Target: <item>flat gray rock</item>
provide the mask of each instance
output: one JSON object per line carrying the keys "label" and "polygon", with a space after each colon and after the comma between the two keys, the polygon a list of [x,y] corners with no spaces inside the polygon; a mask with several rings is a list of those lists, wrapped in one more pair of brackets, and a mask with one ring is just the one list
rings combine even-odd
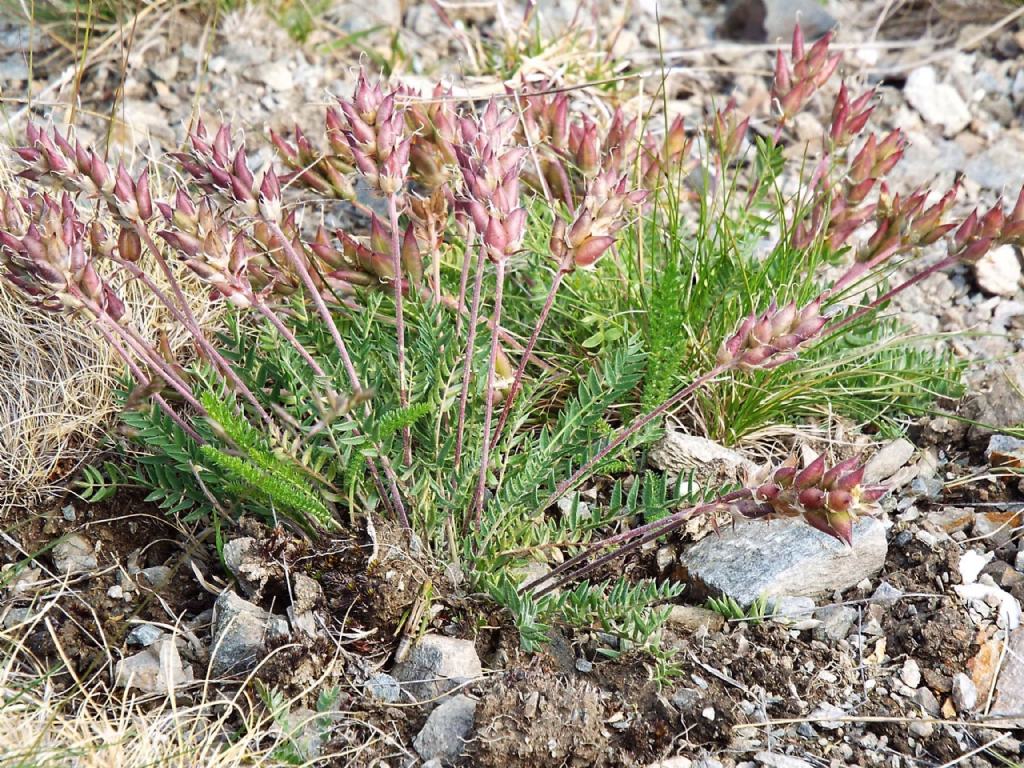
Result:
{"label": "flat gray rock", "polygon": [[402,684],[402,688],[415,699],[423,701],[438,698],[469,681],[482,676],[482,665],[472,641],[433,634],[427,634],[420,638],[403,661],[395,665],[392,675]]}
{"label": "flat gray rock", "polygon": [[999,674],[993,704],[989,712],[991,716],[1007,718],[1004,720],[986,723],[989,727],[1002,728],[1024,728],[1024,628],[1018,628],[1010,634],[1004,664]]}
{"label": "flat gray rock", "polygon": [[460,754],[474,725],[477,702],[464,695],[458,694],[446,700],[435,708],[414,740],[413,745],[419,755],[425,760],[454,758]]}
{"label": "flat gray rock", "polygon": [[681,557],[697,593],[730,596],[746,607],[760,596],[814,596],[848,588],[876,574],[884,564],[887,548],[884,527],[878,520],[864,517],[854,525],[854,545],[850,547],[812,528],[801,520],[743,521],[717,535],[711,535],[694,545]]}
{"label": "flat gray rock", "polygon": [[215,601],[210,666],[214,676],[238,674],[252,670],[265,655],[268,636],[287,634],[287,623],[229,591],[225,591]]}

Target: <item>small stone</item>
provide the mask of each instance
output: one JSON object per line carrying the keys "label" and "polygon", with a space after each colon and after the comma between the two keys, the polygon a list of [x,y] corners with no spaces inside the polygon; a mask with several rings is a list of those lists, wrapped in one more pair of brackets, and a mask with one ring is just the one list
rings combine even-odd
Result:
{"label": "small stone", "polygon": [[834,605],[817,609],[814,615],[821,623],[813,631],[814,639],[838,641],[845,638],[857,621],[858,613],[856,609],[850,606],[840,605]]}
{"label": "small stone", "polygon": [[477,702],[462,694],[457,694],[440,703],[431,713],[423,727],[413,741],[413,745],[419,755],[425,760],[447,760],[457,757],[463,750],[467,739],[474,725]]}
{"label": "small stone", "polygon": [[762,596],[812,596],[846,589],[877,573],[884,563],[887,547],[884,525],[872,518],[862,517],[855,523],[852,548],[813,529],[801,521],[790,519],[738,522],[734,528],[723,531],[720,536],[709,536],[689,548],[682,557],[688,568],[695,595],[700,598],[708,594],[726,594],[746,607]]}
{"label": "small stone", "polygon": [[923,709],[929,715],[936,717],[940,714],[940,705],[934,694],[928,687],[922,686],[915,691],[913,699],[915,703]]}
{"label": "small stone", "polygon": [[126,688],[136,688],[147,693],[169,693],[178,686],[191,681],[193,677],[191,668],[183,665],[173,638],[167,638],[134,655],[120,660],[115,669],[115,685]]}
{"label": "small stone", "polygon": [[934,732],[934,725],[930,722],[915,721],[911,723],[908,730],[916,737],[924,739],[930,738]]}
{"label": "small stone", "polygon": [[1009,543],[1013,536],[1015,527],[1020,524],[1020,515],[1016,513],[1012,514],[999,512],[981,512],[976,515],[972,531],[972,537],[982,539],[987,547],[996,549]]}
{"label": "small stone", "polygon": [[765,766],[765,768],[812,768],[812,764],[802,759],[792,756],[771,752],[762,751],[754,755],[754,760],[760,765]]}
{"label": "small stone", "polygon": [[995,556],[994,552],[986,552],[984,555],[971,550],[961,554],[958,567],[961,575],[962,584],[970,584],[976,582],[982,570]]}
{"label": "small stone", "polygon": [[701,714],[703,718],[709,721],[715,721],[716,713],[714,707],[709,706],[702,709]]}
{"label": "small stone", "polygon": [[912,659],[907,659],[902,666],[900,673],[900,677],[903,683],[910,688],[915,689],[920,685],[922,677],[918,663]]}
{"label": "small stone", "polygon": [[667,625],[675,630],[683,632],[695,632],[705,627],[710,632],[718,632],[723,628],[725,620],[721,614],[711,610],[696,606],[674,605],[671,609],[667,621]]}
{"label": "small stone", "polygon": [[120,585],[116,584],[110,587],[107,591],[107,596],[115,600],[120,600],[124,598],[124,590]]}
{"label": "small stone", "polygon": [[423,701],[440,697],[483,674],[482,665],[472,641],[435,634],[425,634],[413,647],[406,658],[394,666],[392,673],[406,691],[415,699]]}
{"label": "small stone", "polygon": [[953,677],[952,692],[953,703],[957,711],[962,713],[972,711],[976,707],[978,696],[978,692],[973,682],[969,676],[963,673],[958,673]]}
{"label": "small stone", "polygon": [[903,438],[899,438],[888,443],[879,450],[866,464],[864,470],[864,482],[869,483],[878,483],[890,477],[907,464],[913,456],[916,449],[912,442]]}
{"label": "small stone", "polygon": [[213,633],[210,664],[212,673],[217,677],[250,671],[263,657],[266,650],[266,640],[269,633],[271,616],[267,612],[230,591],[226,591],[217,598],[214,606]]}
{"label": "small stone", "polygon": [[160,565],[146,568],[141,570],[138,575],[141,583],[151,589],[156,590],[166,586],[173,574],[173,569],[167,566]]}
{"label": "small stone", "polygon": [[582,674],[587,674],[592,672],[594,666],[592,662],[584,658],[577,658],[575,664],[575,669]]}
{"label": "small stone", "polygon": [[369,697],[382,702],[389,703],[393,703],[399,700],[401,693],[401,687],[397,679],[390,674],[382,673],[377,673],[368,679],[364,685],[364,689]]}
{"label": "small stone", "polygon": [[698,484],[736,479],[754,468],[753,463],[734,451],[705,438],[676,431],[670,431],[657,443],[653,446],[649,454],[651,464],[672,476],[695,474],[695,479]]}
{"label": "small stone", "polygon": [[60,540],[52,549],[52,556],[56,570],[63,574],[69,574],[87,572],[96,568],[98,563],[94,553],[93,544],[79,534],[70,534]]}
{"label": "small stone", "polygon": [[151,624],[139,624],[132,628],[126,637],[126,643],[130,645],[146,647],[150,646],[165,634],[163,630]]}
{"label": "small stone", "polygon": [[893,586],[888,581],[881,581],[871,596],[870,601],[877,604],[893,604],[902,599],[905,593],[901,590]]}
{"label": "small stone", "polygon": [[999,434],[994,434],[990,439],[984,455],[990,466],[995,467],[1010,467],[1019,468],[1024,467],[1024,440],[1007,435]]}
{"label": "small stone", "polygon": [[1001,671],[997,680],[992,706],[988,714],[994,717],[1010,718],[999,723],[1001,727],[1024,728],[1024,628],[1014,631],[1010,634]]}
{"label": "small stone", "polygon": [[645,768],[693,768],[693,763],[689,758],[682,756],[676,756],[650,764]]}
{"label": "small stone", "polygon": [[842,718],[846,717],[846,712],[841,708],[832,704],[824,703],[816,708],[809,716],[809,720],[813,722],[817,727],[828,730],[835,730],[843,726]]}
{"label": "small stone", "polygon": [[795,26],[799,22],[807,39],[813,40],[821,36],[834,27],[837,20],[816,0],[763,0],[765,11],[764,23],[765,39],[769,42],[781,41],[787,44],[792,38]]}
{"label": "small stone", "polygon": [[295,86],[293,73],[286,61],[278,60],[256,68],[252,80],[265,84],[271,91],[284,92],[291,91]]}
{"label": "small stone", "polygon": [[805,628],[817,627],[818,622],[810,619],[815,609],[814,599],[808,597],[790,596],[782,596],[772,601],[770,613],[773,620],[779,623],[790,625],[797,625],[806,624],[809,620],[814,623]]}
{"label": "small stone", "polygon": [[971,121],[970,111],[958,92],[952,85],[938,82],[938,77],[935,67],[923,66],[914,70],[908,75],[904,88],[904,95],[908,103],[916,109],[926,123],[941,126],[945,135],[949,137],[962,131]]}
{"label": "small stone", "polygon": [[1020,170],[1024,165],[1024,140],[1017,137],[1008,136],[970,159],[965,166],[967,176],[985,188],[1015,196],[1021,184]]}
{"label": "small stone", "polygon": [[979,288],[987,294],[1008,297],[1014,296],[1018,291],[1021,281],[1022,273],[1021,264],[1015,248],[1011,245],[1003,245],[993,249],[979,258],[974,265],[974,276]]}

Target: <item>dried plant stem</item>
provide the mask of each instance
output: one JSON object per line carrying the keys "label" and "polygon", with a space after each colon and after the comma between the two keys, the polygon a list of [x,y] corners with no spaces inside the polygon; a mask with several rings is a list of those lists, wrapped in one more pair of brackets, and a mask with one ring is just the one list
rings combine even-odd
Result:
{"label": "dried plant stem", "polygon": [[471,304],[466,349],[463,367],[463,376],[460,395],[454,456],[454,462],[457,469],[460,465],[463,449],[464,435],[470,376],[472,372],[472,366],[479,313],[479,308],[483,276],[483,268],[485,256],[485,246],[481,244],[477,258],[473,294]]}
{"label": "dried plant stem", "polygon": [[459,291],[457,301],[454,305],[456,316],[456,334],[460,334],[462,329],[463,315],[465,308],[465,300],[472,249],[471,244],[472,240],[467,236],[460,276]]}
{"label": "dried plant stem", "polygon": [[[134,361],[129,353],[102,323],[96,326],[105,339],[125,363],[131,373],[143,387],[150,385],[150,380]],[[154,394],[153,398],[162,411],[191,438],[198,443],[204,443],[202,439],[174,410],[160,394]]]}
{"label": "dried plant stem", "polygon": [[521,385],[527,364],[553,305],[557,292],[566,273],[560,269],[555,275],[544,305],[537,320],[533,331],[522,353],[509,390],[506,396],[502,411],[491,442],[491,449],[495,448],[498,443]]}
{"label": "dried plant stem", "polygon": [[[497,357],[499,333],[492,329],[491,334],[485,401],[485,408],[481,448],[480,467],[474,501],[473,519],[479,524],[482,515],[491,441],[491,425],[493,414],[493,404],[495,380],[495,369]],[[496,263],[496,287],[493,315],[494,329],[500,327],[506,264],[505,259],[499,259]]]}
{"label": "dried plant stem", "polygon": [[142,282],[167,309],[176,320],[189,330],[202,351],[215,363],[215,370],[220,369],[241,394],[251,403],[265,423],[272,424],[273,420],[249,388],[235,372],[229,363],[209,341],[193,319],[189,319],[152,280],[147,274],[136,265],[116,256],[110,257],[120,266]]}
{"label": "dried plant stem", "polygon": [[606,445],[593,457],[582,466],[569,478],[561,483],[555,490],[539,507],[539,511],[545,510],[554,503],[592,471],[594,467],[603,461],[615,450],[643,428],[688,397],[711,380],[732,367],[731,364],[718,364],[712,369],[699,377],[648,413],[634,421]]}
{"label": "dried plant stem", "polygon": [[[572,580],[580,579],[615,559],[624,556],[648,543],[676,529],[685,521],[747,497],[747,491],[741,490],[728,493],[702,505],[683,509],[667,517],[594,543],[582,553],[566,561],[548,573],[522,586],[520,592],[536,590],[539,585],[551,582],[535,593],[535,597],[542,597]],[[593,553],[618,544],[622,545],[594,560],[588,560]]]}
{"label": "dried plant stem", "polygon": [[310,293],[310,298],[327,327],[345,368],[349,383],[354,392],[362,389],[358,375],[353,364],[346,345],[326,304],[311,276],[303,260],[299,255],[288,238],[281,229],[277,222],[268,222],[273,234],[281,243],[288,260],[299,275],[306,289]]}
{"label": "dried plant stem", "polygon": [[[362,387],[344,341],[324,300],[317,288],[305,264],[281,229],[277,222],[269,222],[272,232],[277,239],[281,241],[284,252],[303,282],[318,312],[328,328],[345,368],[349,383],[353,391],[360,391]],[[387,474],[396,514],[401,525],[406,528],[410,527],[408,517],[399,491],[397,477],[383,453],[381,459]],[[370,461],[371,472],[376,471]]]}
{"label": "dried plant stem", "polygon": [[[389,194],[387,200],[391,237],[392,265],[394,272],[394,290],[396,329],[399,398],[400,407],[404,409],[408,406],[408,396],[406,380],[405,349],[405,330],[403,306],[403,286],[397,194]],[[407,424],[402,427],[403,461],[407,467],[412,464],[411,427]]]}

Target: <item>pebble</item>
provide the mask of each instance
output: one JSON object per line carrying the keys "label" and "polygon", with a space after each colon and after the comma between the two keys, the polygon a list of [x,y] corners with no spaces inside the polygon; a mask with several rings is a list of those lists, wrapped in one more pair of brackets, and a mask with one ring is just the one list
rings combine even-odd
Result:
{"label": "pebble", "polygon": [[922,677],[918,663],[912,659],[906,659],[902,667],[900,673],[901,680],[910,688],[915,689],[920,685]]}
{"label": "pebble", "polygon": [[697,606],[675,605],[671,608],[666,622],[668,626],[678,631],[687,632],[695,632],[703,628],[710,632],[718,632],[723,628],[725,620],[722,615],[714,611]]}
{"label": "pebble", "polygon": [[951,696],[952,694],[953,703],[958,712],[966,712],[971,711],[977,706],[978,693],[977,689],[969,676],[963,673],[956,673],[953,678]]}
{"label": "pebble", "polygon": [[888,582],[883,580],[879,584],[870,597],[871,603],[884,604],[893,604],[902,599],[905,594],[903,590],[895,587]]}
{"label": "pebble", "polygon": [[835,718],[845,718],[846,712],[842,708],[832,704],[827,703],[823,703],[816,708],[809,716],[809,720],[814,721],[814,726],[827,730],[835,730],[843,726],[844,722],[840,719]]}
{"label": "pebble", "polygon": [[816,610],[814,616],[821,622],[813,631],[814,639],[836,641],[845,638],[857,620],[858,612],[853,606],[835,605],[820,608]]}
{"label": "pebble", "polygon": [[961,579],[964,584],[970,584],[976,582],[982,570],[995,556],[994,552],[988,552],[983,554],[970,550],[960,556],[958,567],[961,575]]}
{"label": "pebble", "polygon": [[1011,245],[1002,245],[993,249],[979,258],[973,267],[975,278],[981,290],[991,295],[1013,297],[1019,289],[1021,283],[1022,273],[1021,265],[1016,249]]}
{"label": "pebble", "polygon": [[923,686],[917,689],[913,697],[914,702],[924,710],[928,714],[932,716],[938,716],[941,710],[940,705],[938,700],[930,688]]}
{"label": "pebble", "polygon": [[150,646],[164,635],[164,631],[156,626],[149,624],[140,624],[133,627],[126,637],[126,644],[145,647]]}
{"label": "pebble", "polygon": [[994,434],[990,439],[985,452],[985,457],[991,467],[1024,467],[1024,440],[1007,435],[999,434]]}
{"label": "pebble", "polygon": [[757,763],[768,768],[812,768],[812,764],[802,759],[795,757],[772,752],[763,751],[755,754],[754,759]]}
{"label": "pebble", "polygon": [[890,477],[907,464],[914,455],[916,448],[910,441],[903,438],[899,438],[888,443],[875,453],[865,466],[864,471],[864,483],[878,483]]}
{"label": "pebble", "polygon": [[965,166],[967,176],[985,188],[1015,196],[1021,185],[1021,169],[1024,165],[1024,139],[1017,137],[1007,137],[970,159]]}
{"label": "pebble", "polygon": [[368,679],[364,685],[364,689],[369,697],[385,703],[393,703],[399,700],[401,693],[401,687],[399,681],[391,675],[386,673],[377,673]]}
{"label": "pebble", "polygon": [[967,127],[971,120],[971,113],[956,89],[951,84],[939,82],[936,69],[931,66],[924,66],[913,70],[908,76],[903,91],[907,102],[916,109],[926,123],[941,126],[946,137],[955,135]]}
{"label": "pebble", "polygon": [[98,563],[92,543],[79,534],[70,534],[59,540],[52,550],[52,556],[56,570],[63,574],[71,574],[91,571],[96,568]]}
{"label": "pebble", "polygon": [[919,722],[912,722],[909,727],[909,731],[916,737],[926,739],[931,737],[934,732],[934,725],[930,722]]}
{"label": "pebble", "polygon": [[403,689],[415,699],[423,701],[437,699],[464,684],[483,675],[482,664],[472,641],[435,634],[426,634],[414,645],[405,659],[394,666],[392,674],[402,685]]}
{"label": "pebble", "polygon": [[[261,608],[243,599],[229,590],[222,593],[215,602],[212,629],[213,636],[211,648],[210,669],[215,676],[224,676],[243,673],[252,669],[263,659],[266,649],[266,641],[269,635],[280,633],[280,628],[274,618]],[[285,635],[287,630],[285,622]]]}
{"label": "pebble", "polygon": [[419,755],[425,760],[447,760],[457,757],[463,750],[467,739],[474,725],[477,702],[462,694],[457,694],[447,699],[434,708],[420,731],[413,741],[413,745]]}
{"label": "pebble", "polygon": [[191,667],[183,665],[173,638],[169,637],[152,645],[147,649],[119,661],[115,668],[115,684],[121,687],[138,689],[146,693],[169,693],[180,685],[190,682],[193,678]]}

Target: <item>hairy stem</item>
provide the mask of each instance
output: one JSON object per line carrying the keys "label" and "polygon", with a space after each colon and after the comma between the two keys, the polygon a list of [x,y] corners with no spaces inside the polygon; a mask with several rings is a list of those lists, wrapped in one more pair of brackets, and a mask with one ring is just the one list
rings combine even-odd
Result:
{"label": "hairy stem", "polygon": [[467,341],[463,367],[463,377],[460,395],[454,456],[454,462],[457,469],[460,465],[463,449],[466,412],[470,379],[475,345],[476,329],[478,322],[480,298],[483,276],[483,266],[485,255],[485,246],[481,244],[478,254],[467,336]]}
{"label": "hairy stem", "polygon": [[214,363],[214,369],[222,372],[242,395],[251,403],[265,423],[272,424],[273,420],[249,388],[234,371],[230,364],[209,341],[199,328],[196,322],[178,308],[162,290],[152,280],[145,272],[136,265],[112,254],[112,259],[144,284],[168,310],[174,318],[188,330],[204,353],[208,355]]}
{"label": "hairy stem", "polygon": [[[482,515],[490,448],[491,423],[493,414],[493,403],[495,379],[495,369],[497,356],[499,335],[496,330],[491,330],[491,338],[485,399],[485,408],[479,473],[474,501],[473,519],[479,524]],[[500,326],[506,263],[504,259],[499,259],[496,264],[496,286],[493,319],[495,329]]]}
{"label": "hairy stem", "polygon": [[533,331],[522,353],[509,390],[506,396],[502,411],[491,442],[491,449],[495,448],[500,440],[501,434],[509,416],[516,396],[520,388],[527,364],[552,307],[559,287],[566,273],[560,270],[555,275],[544,305],[537,320]]}
{"label": "hairy stem", "polygon": [[[403,286],[398,214],[396,194],[389,194],[387,199],[388,211],[391,229],[392,266],[394,271],[394,289],[396,328],[398,372],[399,406],[404,409],[408,406],[408,395],[406,381],[405,356],[405,330],[403,306]],[[412,464],[411,437],[411,427],[407,424],[402,427],[403,459],[406,467]]]}
{"label": "hairy stem", "polygon": [[[126,364],[129,370],[142,387],[150,385],[150,380],[134,361],[129,353],[102,323],[96,326],[105,339]],[[156,394],[152,397],[160,409],[191,438],[199,444],[204,442],[197,432],[178,415],[161,395]]]}
{"label": "hairy stem", "polygon": [[621,445],[646,426],[699,389],[712,379],[729,369],[731,364],[718,364],[711,370],[699,377],[648,413],[634,421],[601,449],[569,478],[561,483],[555,490],[539,507],[539,511],[545,510],[570,490]]}
{"label": "hairy stem", "polygon": [[[273,234],[281,243],[286,256],[302,280],[319,314],[326,324],[341,358],[353,391],[360,391],[362,387],[344,341],[324,300],[316,286],[305,264],[281,229],[278,223],[270,221],[269,225]],[[396,514],[401,525],[408,529],[409,522],[399,489],[397,477],[386,458],[381,453],[381,459],[387,474]]]}
{"label": "hairy stem", "polygon": [[468,237],[468,227],[467,230],[467,238],[460,275],[459,292],[457,300],[454,306],[456,313],[456,334],[461,333],[465,303],[465,299],[471,255],[471,238]]}

